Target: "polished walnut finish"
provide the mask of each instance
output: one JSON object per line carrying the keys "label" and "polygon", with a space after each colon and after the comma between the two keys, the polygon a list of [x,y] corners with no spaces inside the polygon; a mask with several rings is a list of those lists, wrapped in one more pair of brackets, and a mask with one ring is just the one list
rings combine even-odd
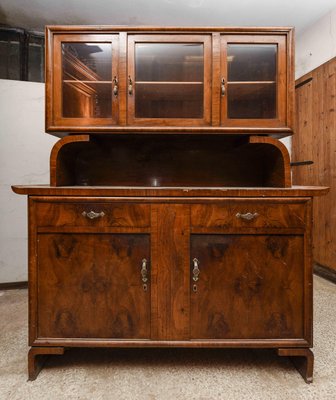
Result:
{"label": "polished walnut finish", "polygon": [[36,379],[39,373],[47,360],[49,355],[63,355],[65,350],[63,347],[32,347],[28,353],[28,379],[32,381]]}
{"label": "polished walnut finish", "polygon": [[[182,189],[174,189],[175,197],[163,197],[173,189],[163,188],[149,196],[131,197],[119,197],[117,188],[105,187],[105,197],[87,197],[80,188],[53,187],[53,196],[47,195],[49,187],[34,188],[13,187],[16,192],[30,194],[29,207],[30,234],[29,238],[30,260],[29,266],[30,324],[29,343],[36,352],[30,354],[30,379],[35,379],[41,365],[35,357],[41,348],[45,354],[59,348],[84,346],[139,347],[145,346],[212,347],[268,347],[287,350],[285,354],[296,357],[298,367],[308,383],[312,375],[312,353],[305,352],[312,344],[312,321],[311,196],[326,193],[326,188],[273,189],[270,197],[265,188],[240,190],[242,194],[249,192],[249,197],[235,197],[237,188],[226,189],[225,197],[195,197],[195,189],[191,196]],[[143,259],[146,259],[146,283],[142,279]],[[199,273],[195,282],[195,258],[198,263]],[[217,189],[199,189],[211,193]]]}
{"label": "polished walnut finish", "polygon": [[244,229],[293,228],[304,229],[306,222],[306,207],[301,206],[307,201],[304,199],[297,199],[290,201],[284,202],[277,199],[272,200],[266,199],[262,202],[258,199],[254,200],[250,199],[238,199],[228,200],[219,203],[191,205],[191,226],[194,231],[210,231],[219,233],[223,229]]}
{"label": "polished walnut finish", "polygon": [[216,28],[108,27],[84,27],[48,26],[46,30],[46,124],[48,132],[61,136],[69,132],[102,132],[195,133],[265,133],[280,136],[291,134],[293,122],[293,41],[291,28]]}
{"label": "polished walnut finish", "polygon": [[311,350],[307,348],[298,349],[280,348],[277,352],[279,356],[289,356],[293,363],[304,379],[308,383],[312,383],[313,381],[314,356]]}
{"label": "polished walnut finish", "polygon": [[[191,339],[247,339],[262,338],[266,339],[293,338],[305,338],[303,330],[304,313],[303,300],[304,283],[303,276],[304,269],[303,258],[303,251],[304,239],[302,235],[266,235],[261,232],[257,235],[237,234],[217,234],[205,233],[203,229],[201,234],[193,233],[191,237],[191,258],[196,258],[199,263],[199,280],[193,284],[191,300]],[[206,231],[211,232],[211,228]]]}
{"label": "polished walnut finish", "polygon": [[148,205],[142,204],[115,203],[112,205],[105,202],[94,201],[90,202],[81,202],[74,199],[70,202],[65,202],[60,199],[58,203],[39,202],[36,208],[36,215],[37,223],[40,228],[57,227],[67,228],[84,227],[96,228],[105,227],[128,227],[149,228],[150,224],[150,210]]}
{"label": "polished walnut finish", "polygon": [[286,147],[275,138],[292,133],[293,119],[293,69],[292,28],[47,27],[46,127],[48,131],[64,137],[55,144],[50,154],[50,185],[14,186],[14,192],[29,195],[29,379],[35,379],[47,354],[62,354],[67,347],[230,347],[273,348],[280,354],[293,357],[297,367],[307,382],[311,382],[313,369],[312,338],[312,198],[327,192],[325,187],[292,187],[290,161]]}
{"label": "polished walnut finish", "polygon": [[144,290],[140,272],[143,259],[149,260],[149,235],[132,233],[98,235],[83,233],[39,233],[38,238],[37,252],[38,262],[38,279],[37,277],[38,305],[37,313],[38,319],[37,338],[116,338],[137,339],[150,338],[150,289]]}

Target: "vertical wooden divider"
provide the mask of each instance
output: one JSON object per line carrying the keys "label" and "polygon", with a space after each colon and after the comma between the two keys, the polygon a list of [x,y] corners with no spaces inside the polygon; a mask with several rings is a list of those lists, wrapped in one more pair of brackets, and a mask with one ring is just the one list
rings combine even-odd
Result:
{"label": "vertical wooden divider", "polygon": [[220,33],[213,33],[212,36],[212,126],[220,126],[220,104],[221,100],[220,93],[220,67],[221,69],[220,60],[221,49],[220,46]]}
{"label": "vertical wooden divider", "polygon": [[190,270],[189,249],[190,227],[190,209],[189,205],[176,204],[156,204],[152,206],[152,247],[151,266],[152,280],[151,338],[159,340],[188,340],[190,337]]}
{"label": "vertical wooden divider", "polygon": [[118,75],[119,89],[118,93],[119,103],[119,125],[123,126],[127,125],[127,92],[126,90],[127,84],[127,33],[126,32],[119,32],[119,68]]}

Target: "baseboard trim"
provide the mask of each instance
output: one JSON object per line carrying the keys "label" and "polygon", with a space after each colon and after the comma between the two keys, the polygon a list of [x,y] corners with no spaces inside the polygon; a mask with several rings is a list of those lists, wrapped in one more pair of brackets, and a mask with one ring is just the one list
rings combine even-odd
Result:
{"label": "baseboard trim", "polygon": [[14,282],[0,283],[0,290],[6,290],[23,289],[27,289],[28,287],[28,282],[26,281],[23,281],[19,282]]}
{"label": "baseboard trim", "polygon": [[334,270],[328,267],[320,265],[321,264],[315,263],[314,268],[314,274],[319,276],[323,278],[336,284],[336,270]]}

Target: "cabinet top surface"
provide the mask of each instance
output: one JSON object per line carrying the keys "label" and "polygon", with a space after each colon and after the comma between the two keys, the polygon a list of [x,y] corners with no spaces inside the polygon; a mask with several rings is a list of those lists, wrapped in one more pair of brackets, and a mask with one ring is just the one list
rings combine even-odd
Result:
{"label": "cabinet top surface", "polygon": [[184,31],[193,32],[204,32],[208,31],[219,32],[256,32],[265,33],[269,32],[286,33],[294,30],[293,27],[248,27],[228,26],[224,27],[216,26],[139,26],[117,25],[47,25],[45,29],[53,32],[62,31],[135,31],[139,31],[180,32]]}
{"label": "cabinet top surface", "polygon": [[305,197],[320,196],[325,194],[329,191],[329,187],[307,186],[293,186],[290,188],[236,188],[214,187],[209,188],[187,187],[122,187],[84,186],[73,186],[55,187],[48,185],[17,185],[12,187],[13,191],[18,194],[30,195],[81,196],[135,197],[209,197],[215,197],[219,198],[226,197]]}

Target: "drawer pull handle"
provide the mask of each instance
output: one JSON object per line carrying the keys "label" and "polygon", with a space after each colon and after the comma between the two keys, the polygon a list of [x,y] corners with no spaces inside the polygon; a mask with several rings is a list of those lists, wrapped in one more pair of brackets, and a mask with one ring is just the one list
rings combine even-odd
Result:
{"label": "drawer pull handle", "polygon": [[148,274],[147,265],[147,259],[144,258],[142,261],[141,268],[141,277],[143,284],[143,290],[146,291],[147,291],[147,283],[148,279],[147,274]]}
{"label": "drawer pull handle", "polygon": [[194,258],[193,261],[193,272],[192,270],[193,276],[193,281],[196,282],[199,280],[200,269],[199,268],[199,262],[197,258]]}
{"label": "drawer pull handle", "polygon": [[92,220],[100,217],[104,217],[105,215],[106,214],[102,211],[98,213],[92,210],[89,212],[83,211],[82,214],[83,216],[88,218]]}
{"label": "drawer pull handle", "polygon": [[244,220],[250,221],[258,217],[259,215],[259,214],[255,212],[256,213],[251,213],[249,212],[244,214],[238,213],[237,212],[236,217]]}

